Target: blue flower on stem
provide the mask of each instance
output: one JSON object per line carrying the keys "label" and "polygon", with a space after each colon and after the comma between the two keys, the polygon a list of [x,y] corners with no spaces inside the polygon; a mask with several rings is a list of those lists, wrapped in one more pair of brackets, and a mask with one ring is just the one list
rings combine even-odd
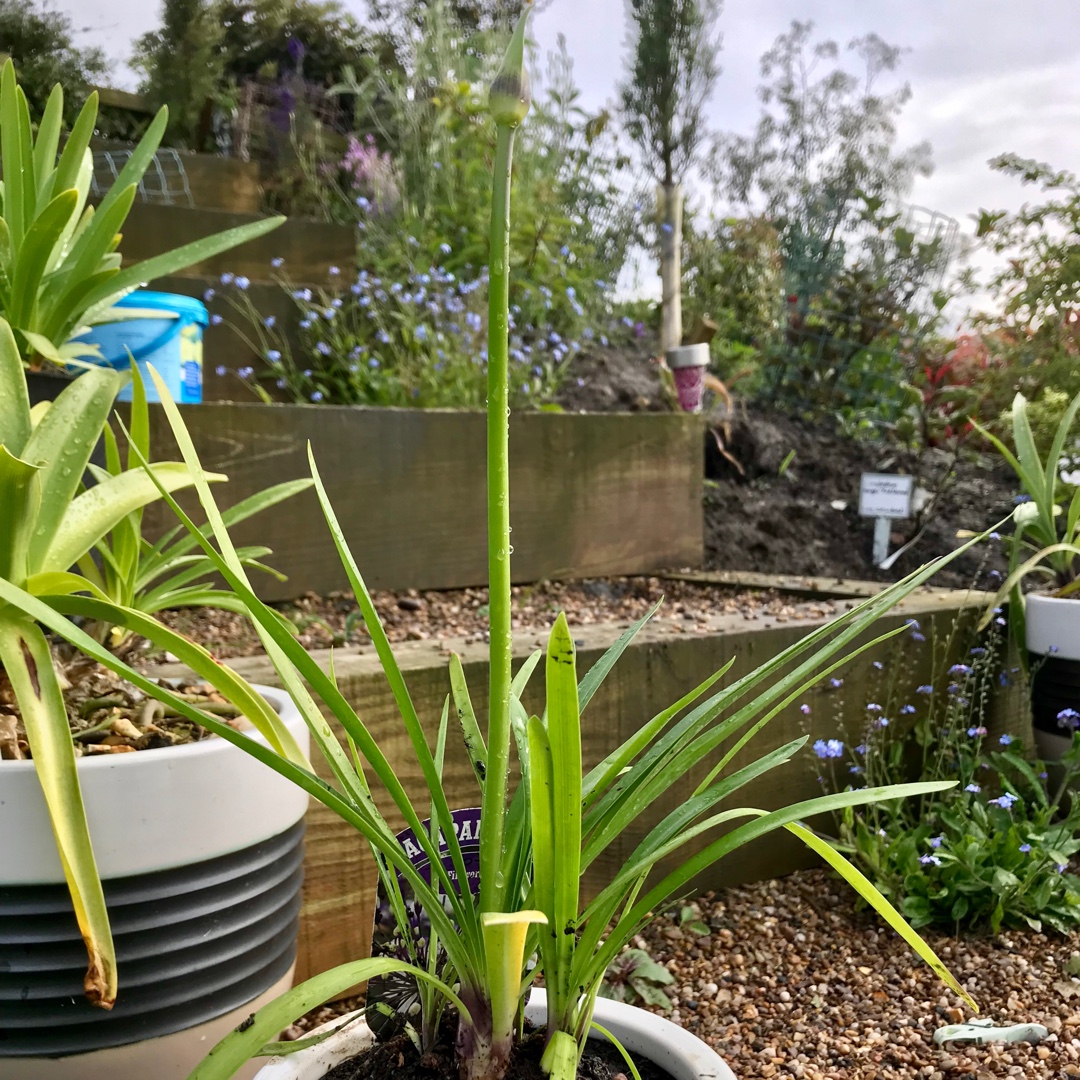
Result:
{"label": "blue flower on stem", "polygon": [[324,356],[329,356],[332,351],[330,345],[325,342],[319,341],[315,347],[317,352]]}
{"label": "blue flower on stem", "polygon": [[799,706],[800,712],[805,715],[809,715],[811,711],[810,706],[804,703]]}
{"label": "blue flower on stem", "polygon": [[920,686],[916,688],[916,693],[920,694],[929,695],[933,693],[933,689],[932,685],[926,684]]}
{"label": "blue flower on stem", "polygon": [[944,839],[943,834],[935,837],[930,838],[928,842],[931,848],[937,849],[942,846]]}
{"label": "blue flower on stem", "polygon": [[941,860],[937,856],[927,854],[920,856],[919,860],[922,865],[926,866],[930,865],[937,866],[941,866]]}
{"label": "blue flower on stem", "polygon": [[311,393],[310,397],[312,402],[316,403],[320,402],[324,399],[324,395],[322,391],[315,390]]}
{"label": "blue flower on stem", "polygon": [[1024,843],[1020,845],[1018,850],[1022,853],[1027,854],[1033,849],[1030,843]]}
{"label": "blue flower on stem", "polygon": [[995,805],[1005,810],[1011,810],[1012,806],[1018,801],[1018,797],[1010,793],[1006,792],[996,799],[989,800],[990,804]]}
{"label": "blue flower on stem", "polygon": [[836,739],[822,740],[818,739],[814,744],[813,749],[816,755],[822,759],[832,758],[833,759],[843,757],[844,745],[842,741]]}
{"label": "blue flower on stem", "polygon": [[1002,734],[999,739],[999,744],[1003,746],[1008,746],[1013,742],[1013,738],[1007,734]]}
{"label": "blue flower on stem", "polygon": [[981,790],[981,786],[976,783],[969,783],[964,790],[970,793],[979,793]]}
{"label": "blue flower on stem", "polygon": [[253,375],[254,371],[253,367],[249,366],[244,366],[239,368],[237,374],[243,381],[249,378]]}

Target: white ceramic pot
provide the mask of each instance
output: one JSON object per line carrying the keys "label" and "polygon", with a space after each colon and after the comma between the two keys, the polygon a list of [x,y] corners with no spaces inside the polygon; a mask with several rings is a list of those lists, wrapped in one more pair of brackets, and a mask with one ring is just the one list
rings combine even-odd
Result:
{"label": "white ceramic pot", "polygon": [[[736,1080],[735,1075],[715,1051],[698,1038],[665,1018],[623,1003],[598,998],[594,1013],[595,1021],[608,1030],[633,1054],[646,1058],[669,1072],[674,1080]],[[270,1059],[256,1075],[256,1080],[321,1080],[329,1069],[360,1054],[372,1044],[373,1037],[361,1012],[354,1020],[318,1045],[288,1056]],[[526,1010],[526,1018],[537,1027],[547,1022],[546,995],[544,989],[533,989]]]}
{"label": "white ceramic pot", "polygon": [[670,348],[665,354],[665,360],[673,375],[680,406],[685,412],[700,412],[702,405],[704,389],[704,375],[710,359],[710,351],[707,342]]}
{"label": "white ceramic pot", "polygon": [[1026,642],[1030,657],[1033,726],[1036,744],[1041,757],[1048,761],[1057,761],[1071,744],[1072,724],[1058,718],[1068,708],[1080,714],[1080,600],[1048,596],[1032,593],[1025,597],[1025,620]]}
{"label": "white ceramic pot", "polygon": [[[33,763],[0,761],[0,1075],[10,1080],[182,1080],[215,1042],[257,1007],[292,984],[303,872],[303,821],[309,797],[290,783],[225,740],[210,739],[190,745],[79,760],[79,777],[97,863],[104,884],[117,953],[119,990],[116,1007],[108,1013],[89,1006],[80,992],[86,962]],[[291,701],[280,689],[260,688],[306,752],[309,731]]]}

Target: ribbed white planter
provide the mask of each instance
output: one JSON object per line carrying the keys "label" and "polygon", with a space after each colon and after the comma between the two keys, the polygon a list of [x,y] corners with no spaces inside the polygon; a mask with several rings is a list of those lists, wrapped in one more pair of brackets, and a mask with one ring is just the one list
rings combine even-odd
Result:
{"label": "ribbed white planter", "polygon": [[1070,746],[1072,739],[1071,726],[1062,726],[1058,718],[1061,711],[1071,708],[1080,714],[1080,600],[1048,596],[1032,593],[1025,597],[1025,628],[1032,673],[1032,708],[1035,740],[1040,756],[1047,761],[1057,761]]}
{"label": "ribbed white planter", "polygon": [[[613,1034],[629,1052],[645,1058],[669,1072],[674,1080],[736,1080],[735,1075],[714,1050],[695,1036],[662,1017],[623,1003],[601,998],[596,1001],[594,1020]],[[288,1056],[269,1060],[256,1075],[256,1080],[321,1080],[328,1070],[360,1054],[372,1044],[373,1037],[361,1012],[356,1019],[318,1045]],[[547,1022],[546,995],[543,989],[533,989],[526,1010],[526,1018],[537,1027]]]}
{"label": "ribbed white planter", "polygon": [[[219,738],[189,745],[79,760],[79,776],[96,858],[104,885],[118,958],[119,995],[110,1013],[88,1006],[81,990],[86,961],[33,763],[0,761],[0,1078],[18,1080],[182,1080],[215,1042],[246,1016],[292,983],[303,869],[303,821],[309,797],[250,756]],[[306,751],[309,731],[288,696],[278,689],[260,688]]]}

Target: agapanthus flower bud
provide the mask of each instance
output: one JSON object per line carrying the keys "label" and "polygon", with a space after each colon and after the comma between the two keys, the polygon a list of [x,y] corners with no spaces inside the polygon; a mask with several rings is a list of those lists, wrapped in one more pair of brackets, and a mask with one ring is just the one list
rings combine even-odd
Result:
{"label": "agapanthus flower bud", "polygon": [[501,68],[491,86],[489,94],[489,111],[498,126],[517,127],[527,116],[531,103],[531,87],[524,54],[526,23],[532,0],[527,0],[516,26]]}

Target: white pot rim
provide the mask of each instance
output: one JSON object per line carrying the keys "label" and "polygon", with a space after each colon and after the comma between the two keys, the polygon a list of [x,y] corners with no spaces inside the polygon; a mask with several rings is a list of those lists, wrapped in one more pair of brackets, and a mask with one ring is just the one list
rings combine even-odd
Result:
{"label": "white pot rim", "polygon": [[1028,593],[1025,598],[1025,631],[1027,648],[1034,653],[1053,658],[1076,661],[1080,661],[1080,599],[1069,597],[1058,597],[1037,593]]}
{"label": "white pot rim", "polygon": [[[621,1002],[597,998],[593,1019],[608,1030],[632,1053],[640,1054],[671,1073],[673,1080],[736,1080],[735,1075],[718,1054],[696,1036],[663,1017]],[[361,1053],[371,1045],[373,1037],[361,1011],[331,1036],[318,1045],[288,1056],[271,1058],[256,1075],[255,1080],[320,1080],[329,1069]],[[546,992],[541,988],[533,988],[525,1012],[527,1018],[537,1026],[546,1022]],[[342,1022],[342,1017],[315,1030],[322,1031]]]}
{"label": "white pot rim", "polygon": [[[101,880],[129,877],[192,865],[222,855],[235,853],[284,833],[303,818],[309,802],[307,793],[227,740],[215,737],[184,745],[130,753],[78,759],[79,783]],[[65,881],[34,761],[4,761],[0,767],[0,837],[4,837],[0,871],[0,885],[56,885]],[[309,729],[288,694],[277,688],[255,687],[277,711],[305,754],[309,743]],[[265,744],[264,738],[252,729],[248,737]]]}
{"label": "white pot rim", "polygon": [[665,361],[669,368],[704,367],[708,366],[710,359],[710,352],[708,343],[699,343],[695,344],[679,346],[665,351]]}

